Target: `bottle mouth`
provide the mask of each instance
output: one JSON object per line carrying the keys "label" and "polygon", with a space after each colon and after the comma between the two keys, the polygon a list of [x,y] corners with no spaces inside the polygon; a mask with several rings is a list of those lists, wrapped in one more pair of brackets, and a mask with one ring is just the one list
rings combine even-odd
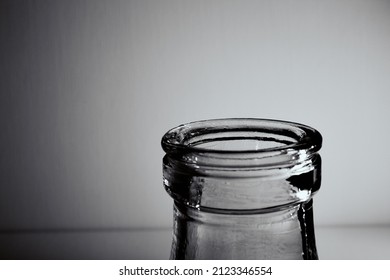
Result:
{"label": "bottle mouth", "polygon": [[215,119],[188,123],[169,130],[162,138],[162,146],[166,154],[163,159],[163,173],[164,185],[167,191],[176,201],[188,206],[209,211],[245,211],[273,211],[309,200],[319,190],[321,178],[321,158],[318,152],[322,144],[322,137],[318,131],[306,125],[278,120],[260,119]]}
{"label": "bottle mouth", "polygon": [[[237,166],[246,165],[266,165],[279,164],[311,155],[317,152],[322,147],[322,135],[316,130],[308,126],[302,124],[286,121],[266,119],[234,118],[230,119],[219,119],[199,121],[181,125],[168,131],[163,137],[161,143],[164,150],[168,155],[193,155],[192,159],[201,164],[208,165],[227,165],[232,164]],[[208,158],[203,162],[201,158]],[[228,162],[232,160],[235,162]]]}

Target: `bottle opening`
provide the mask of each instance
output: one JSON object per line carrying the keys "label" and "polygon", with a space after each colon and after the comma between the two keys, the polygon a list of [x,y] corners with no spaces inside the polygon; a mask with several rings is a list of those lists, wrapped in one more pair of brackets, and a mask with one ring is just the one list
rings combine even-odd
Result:
{"label": "bottle opening", "polygon": [[321,159],[318,152],[322,144],[322,137],[318,131],[308,126],[296,123],[276,120],[258,119],[219,119],[194,122],[181,125],[167,132],[162,139],[162,146],[166,154],[163,160],[164,185],[169,194],[178,202],[195,208],[220,211],[270,211],[310,200],[312,195],[318,191],[320,184],[320,175]]}
{"label": "bottle opening", "polygon": [[[231,164],[222,160],[223,159],[230,160],[235,159],[235,164],[240,165],[239,160],[244,160],[247,165],[252,158],[258,162],[252,162],[254,165],[288,161],[298,158],[302,158],[302,155],[309,156],[319,150],[322,144],[322,137],[318,131],[308,126],[296,123],[276,120],[260,119],[218,119],[194,122],[182,125],[172,129],[166,133],[162,139],[162,146],[165,152],[169,155],[192,155],[199,160],[200,157],[218,158],[220,165]],[[262,163],[258,160],[263,159]]]}
{"label": "bottle opening", "polygon": [[293,144],[297,142],[295,139],[280,139],[283,137],[275,138],[272,134],[262,133],[240,133],[241,135],[235,135],[231,132],[222,132],[218,134],[211,134],[203,135],[203,139],[193,143],[189,142],[189,146],[200,148],[205,150],[220,151],[255,151],[271,149],[276,148],[280,148],[284,146]]}

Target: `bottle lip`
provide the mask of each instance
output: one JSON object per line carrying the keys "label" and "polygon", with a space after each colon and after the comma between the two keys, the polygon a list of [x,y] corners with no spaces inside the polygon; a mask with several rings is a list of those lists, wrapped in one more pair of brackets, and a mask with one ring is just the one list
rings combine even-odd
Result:
{"label": "bottle lip", "polygon": [[320,172],[321,158],[317,152],[321,148],[322,140],[321,134],[313,128],[302,124],[286,121],[266,119],[232,118],[230,119],[216,119],[193,122],[181,125],[168,131],[162,138],[162,146],[166,154],[163,159],[163,167],[164,185],[169,194],[176,200],[189,206],[202,209],[214,209],[232,211],[253,210],[260,211],[273,211],[309,200],[319,189],[321,176]]}
{"label": "bottle lip", "polygon": [[[213,156],[213,155],[240,158],[254,157],[259,158],[268,157],[279,154],[295,154],[304,151],[306,155],[317,152],[322,147],[322,135],[315,129],[306,125],[294,122],[272,119],[244,118],[226,118],[222,119],[213,119],[197,121],[183,124],[171,129],[162,137],[161,144],[164,151],[168,154],[197,154]],[[236,140],[247,140],[249,139],[260,142],[275,141],[279,144],[269,147],[264,147],[246,148],[242,149],[234,148],[225,149],[201,146],[204,143],[221,141],[225,139]],[[234,137],[224,138],[225,133],[233,133]]]}

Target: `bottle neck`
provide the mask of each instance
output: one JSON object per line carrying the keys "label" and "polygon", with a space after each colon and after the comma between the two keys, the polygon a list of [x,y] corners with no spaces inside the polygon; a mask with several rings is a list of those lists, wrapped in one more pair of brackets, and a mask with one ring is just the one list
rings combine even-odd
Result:
{"label": "bottle neck", "polygon": [[178,203],[174,203],[174,232],[171,255],[171,259],[317,259],[314,235],[312,211],[312,200],[308,202],[271,212],[236,214],[206,212]]}
{"label": "bottle neck", "polygon": [[175,201],[174,214],[175,226],[171,258],[178,259],[316,259],[316,254],[313,227],[311,203],[312,197],[320,188],[321,178],[321,158],[318,152],[322,144],[322,137],[318,131],[302,124],[264,119],[224,119],[195,122],[179,126],[167,132],[162,139],[162,146],[166,154],[163,160],[163,179],[165,188]]}
{"label": "bottle neck", "polygon": [[267,211],[272,208],[276,209],[308,201],[319,190],[321,182],[321,158],[319,154],[315,154],[303,161],[284,166],[260,167],[253,166],[249,167],[216,167],[200,166],[196,164],[191,164],[187,161],[183,162],[177,157],[166,155],[163,160],[163,167],[164,185],[168,193],[177,201],[183,204],[202,209],[215,209],[233,211],[247,211],[263,209]]}

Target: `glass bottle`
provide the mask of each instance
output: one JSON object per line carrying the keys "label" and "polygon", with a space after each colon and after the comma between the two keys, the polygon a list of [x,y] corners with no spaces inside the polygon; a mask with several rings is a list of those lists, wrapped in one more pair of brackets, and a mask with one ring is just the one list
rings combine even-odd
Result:
{"label": "glass bottle", "polygon": [[312,128],[301,124],[283,121],[262,119],[219,119],[194,122],[176,127],[167,132],[162,139],[162,146],[166,154],[163,160],[163,181],[166,190],[174,200],[174,223],[171,259],[318,259],[315,241],[313,221],[312,196],[320,189],[321,175],[321,159],[318,152],[322,144],[322,138],[319,132]]}

